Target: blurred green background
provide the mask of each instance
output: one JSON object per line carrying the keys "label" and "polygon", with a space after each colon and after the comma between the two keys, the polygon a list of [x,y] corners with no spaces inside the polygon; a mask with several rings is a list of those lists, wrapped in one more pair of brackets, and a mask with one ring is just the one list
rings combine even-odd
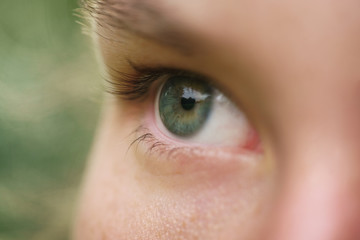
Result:
{"label": "blurred green background", "polygon": [[90,38],[81,33],[81,27],[76,22],[78,18],[74,16],[74,9],[78,8],[78,0],[0,0],[0,7],[0,240],[29,239],[68,239],[71,223],[83,170],[94,132],[101,98],[101,86],[91,46]]}

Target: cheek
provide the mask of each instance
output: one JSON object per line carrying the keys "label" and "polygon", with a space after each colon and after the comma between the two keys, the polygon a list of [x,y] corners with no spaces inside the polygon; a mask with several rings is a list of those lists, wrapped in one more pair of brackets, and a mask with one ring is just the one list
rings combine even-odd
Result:
{"label": "cheek", "polygon": [[[269,171],[264,167],[254,164],[247,165],[247,167],[224,168],[220,170],[205,168],[196,172],[166,175],[158,175],[148,171],[148,168],[139,164],[139,157],[131,151],[127,152],[128,144],[122,141],[128,133],[120,128],[116,130],[103,128],[97,142],[86,177],[74,232],[74,239],[79,240],[106,239],[126,240],[145,239],[149,240],[156,239],[230,239],[254,239],[259,234],[266,211],[267,202],[270,196],[270,182]],[[106,123],[105,126],[114,126],[113,123]]]}
{"label": "cheek", "polygon": [[[263,200],[267,198],[259,188],[242,196],[238,193],[229,193],[230,189],[221,188],[212,190],[204,189],[176,191],[154,189],[137,185],[137,181],[127,180],[128,176],[120,178],[121,183],[116,186],[112,183],[108,184],[106,179],[96,179],[96,181],[88,181],[94,185],[88,187],[83,199],[76,230],[76,239],[122,239],[126,240],[141,239],[215,239],[253,239],[260,230],[265,212],[263,208],[265,204]],[[94,182],[101,182],[107,185],[102,185]]]}

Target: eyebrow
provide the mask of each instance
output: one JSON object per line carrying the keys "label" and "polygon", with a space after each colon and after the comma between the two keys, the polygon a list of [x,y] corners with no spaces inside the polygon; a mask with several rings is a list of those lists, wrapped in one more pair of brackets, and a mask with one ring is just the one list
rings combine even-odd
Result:
{"label": "eyebrow", "polygon": [[[83,0],[82,5],[85,12],[90,18],[95,21],[98,27],[103,28],[114,29],[122,32],[122,33],[126,32],[140,37],[144,39],[150,40],[175,49],[185,55],[193,54],[194,52],[199,50],[200,45],[195,33],[190,31],[169,16],[166,12],[162,10],[154,4],[150,4],[153,1],[139,0]],[[120,38],[125,38],[124,33]],[[121,40],[117,38],[115,40]]]}

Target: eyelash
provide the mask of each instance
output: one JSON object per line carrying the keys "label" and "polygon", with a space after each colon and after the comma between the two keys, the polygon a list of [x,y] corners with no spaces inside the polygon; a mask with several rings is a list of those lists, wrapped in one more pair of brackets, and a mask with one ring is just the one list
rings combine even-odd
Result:
{"label": "eyelash", "polygon": [[141,126],[136,129],[132,134],[136,136],[140,135],[139,137],[135,137],[137,138],[131,142],[128,148],[129,151],[131,149],[130,148],[135,146],[137,148],[139,144],[143,143],[147,143],[148,146],[147,151],[147,155],[150,155],[155,152],[156,153],[160,155],[167,154],[167,157],[169,157],[179,150],[184,150],[184,148],[182,147],[171,147],[170,145],[163,142],[157,139],[150,131],[150,130],[145,127],[141,125]]}
{"label": "eyelash", "polygon": [[197,75],[183,70],[163,67],[153,68],[149,68],[135,65],[133,62],[128,61],[134,73],[126,73],[115,69],[108,66],[109,71],[108,72],[109,78],[105,78],[106,86],[105,85],[106,92],[119,97],[123,100],[132,101],[140,101],[146,98],[153,83],[159,79],[164,76],[170,76]]}

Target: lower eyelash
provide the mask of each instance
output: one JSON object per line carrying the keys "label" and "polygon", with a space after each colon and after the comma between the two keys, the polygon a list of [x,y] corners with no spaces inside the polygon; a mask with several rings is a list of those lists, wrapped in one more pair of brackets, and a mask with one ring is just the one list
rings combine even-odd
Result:
{"label": "lower eyelash", "polygon": [[133,147],[135,147],[137,152],[139,144],[143,144],[144,148],[144,152],[147,158],[151,158],[156,153],[156,158],[161,159],[171,160],[188,159],[191,161],[195,159],[207,158],[210,159],[222,159],[222,161],[231,160],[239,161],[243,161],[249,157],[247,156],[251,156],[258,155],[253,153],[249,154],[249,152],[240,150],[241,151],[235,151],[231,149],[223,149],[221,150],[217,148],[210,149],[197,146],[175,146],[171,144],[166,143],[156,138],[154,134],[150,132],[151,131],[142,124],[130,134],[137,137],[129,144],[128,151]]}
{"label": "lower eyelash", "polygon": [[[155,154],[157,159],[170,159],[174,160],[179,159],[195,159],[205,157],[219,157],[219,151],[213,150],[213,151],[206,148],[201,147],[197,146],[178,146],[163,142],[157,138],[155,136],[149,129],[142,125],[141,125],[130,134],[137,137],[129,144],[128,151],[133,147],[135,147],[135,151],[138,151],[139,144],[143,144],[144,148],[144,152],[147,158],[151,158]],[[220,152],[221,157],[228,157],[230,156],[225,156],[224,152]],[[230,154],[233,158],[233,154],[229,153]]]}
{"label": "lower eyelash", "polygon": [[166,158],[167,157],[169,157],[179,150],[183,151],[186,149],[183,147],[174,147],[159,140],[151,133],[150,133],[149,129],[141,125],[132,132],[132,135],[139,136],[136,139],[131,142],[128,148],[129,152],[130,148],[135,146],[137,150],[139,144],[144,143],[145,143],[147,147],[146,154],[150,155],[154,153],[161,154],[159,155],[167,154]]}

